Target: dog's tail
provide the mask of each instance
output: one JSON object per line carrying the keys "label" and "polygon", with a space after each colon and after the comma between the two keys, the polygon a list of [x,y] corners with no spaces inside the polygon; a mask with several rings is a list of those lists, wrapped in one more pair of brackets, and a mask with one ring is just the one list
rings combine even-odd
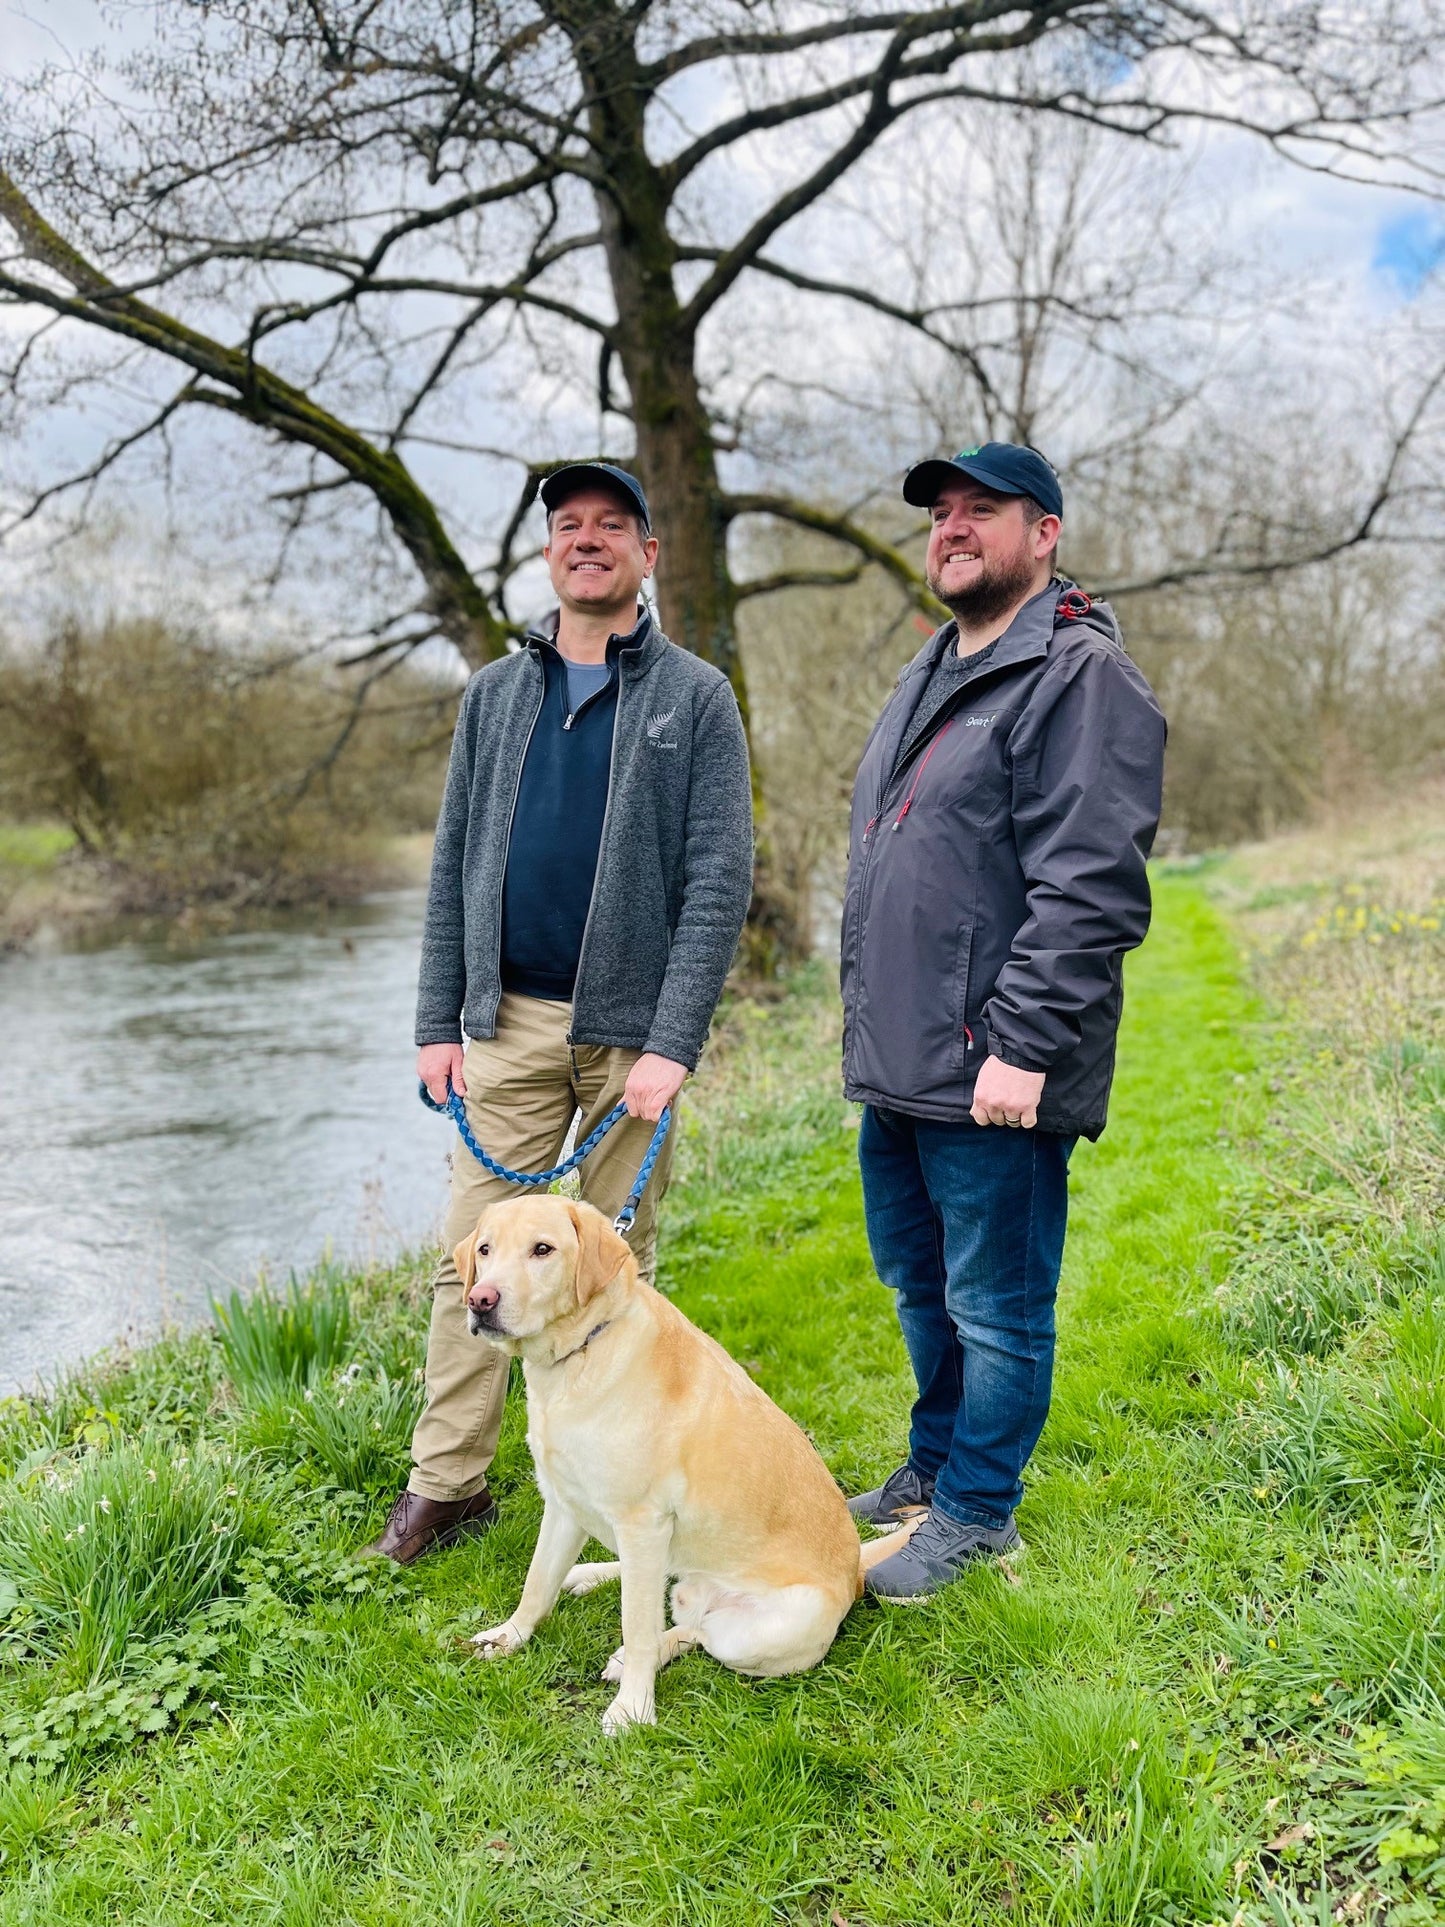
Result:
{"label": "dog's tail", "polygon": [[916,1516],[902,1526],[874,1539],[860,1544],[857,1586],[857,1596],[862,1597],[864,1574],[905,1544],[927,1516],[926,1509],[920,1509]]}

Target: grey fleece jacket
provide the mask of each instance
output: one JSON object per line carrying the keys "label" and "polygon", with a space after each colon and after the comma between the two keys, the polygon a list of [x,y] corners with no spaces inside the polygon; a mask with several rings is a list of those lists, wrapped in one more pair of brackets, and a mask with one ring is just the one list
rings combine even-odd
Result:
{"label": "grey fleece jacket", "polygon": [[[752,844],[751,789],[746,742],[735,698],[725,676],[647,624],[636,644],[618,651],[619,686],[607,803],[596,874],[572,1003],[571,1042],[642,1049],[695,1068],[742,928],[751,893]],[[513,811],[526,749],[544,697],[540,633],[520,650],[478,670],[463,693],[437,829],[423,935],[415,1039],[419,1045],[494,1036],[499,999],[502,891]]]}

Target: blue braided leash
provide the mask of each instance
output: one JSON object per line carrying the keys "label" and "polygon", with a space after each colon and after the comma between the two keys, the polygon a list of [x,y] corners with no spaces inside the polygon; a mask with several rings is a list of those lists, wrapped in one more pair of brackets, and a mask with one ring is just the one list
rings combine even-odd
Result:
{"label": "blue braided leash", "polygon": [[[470,1129],[463,1101],[448,1081],[446,1102],[440,1105],[431,1096],[424,1083],[419,1085],[420,1099],[429,1110],[452,1117],[465,1145],[486,1170],[507,1182],[521,1186],[538,1186],[552,1183],[576,1169],[619,1122],[628,1115],[626,1104],[620,1101],[573,1152],[561,1162],[548,1170],[532,1174],[514,1171],[488,1156]],[[638,1207],[666,1137],[670,1121],[670,1107],[664,1107],[628,1197],[614,1221],[614,1228],[624,1236],[634,1223]]]}

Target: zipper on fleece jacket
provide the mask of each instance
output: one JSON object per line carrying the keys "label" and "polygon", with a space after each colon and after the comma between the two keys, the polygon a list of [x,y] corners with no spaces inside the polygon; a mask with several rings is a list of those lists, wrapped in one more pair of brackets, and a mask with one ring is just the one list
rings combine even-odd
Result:
{"label": "zipper on fleece jacket", "polygon": [[[577,988],[582,981],[587,944],[593,922],[599,879],[602,874],[614,789],[616,747],[625,683],[622,655],[620,651],[617,657],[617,693],[609,755],[607,794],[599,839],[597,864],[579,951],[572,1003],[574,1014]],[[566,1040],[569,1050],[575,1042],[570,1025]]]}
{"label": "zipper on fleece jacket", "polygon": [[498,886],[498,906],[496,920],[496,943],[493,965],[494,980],[498,986],[498,1000],[500,1000],[502,929],[502,895],[510,846],[510,841],[526,758],[536,726],[545,705],[546,685],[545,666],[539,658],[537,666],[542,676],[542,691],[528,729],[519,761],[505,830]]}

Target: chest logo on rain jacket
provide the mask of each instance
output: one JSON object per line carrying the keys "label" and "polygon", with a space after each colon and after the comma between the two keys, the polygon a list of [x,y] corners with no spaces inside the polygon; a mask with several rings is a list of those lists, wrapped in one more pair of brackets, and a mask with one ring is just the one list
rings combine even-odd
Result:
{"label": "chest logo on rain jacket", "polygon": [[963,719],[965,727],[985,727],[991,725],[996,718],[997,711],[988,713],[969,715]]}

